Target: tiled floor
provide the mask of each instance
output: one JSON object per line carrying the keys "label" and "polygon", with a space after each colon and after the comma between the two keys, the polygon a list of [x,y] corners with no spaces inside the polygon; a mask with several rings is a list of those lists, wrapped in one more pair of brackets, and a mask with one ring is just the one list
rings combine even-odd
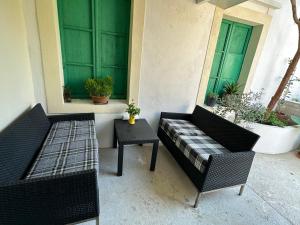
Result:
{"label": "tiled floor", "polygon": [[[203,195],[197,209],[192,208],[196,195],[196,190],[191,182],[164,147],[160,146],[157,164],[155,172],[149,172],[149,166],[151,155],[151,146],[132,146],[125,148],[123,177],[115,176],[117,168],[117,149],[100,149],[101,172],[100,179],[100,205],[101,209],[100,224],[107,225],[138,225],[181,225],[200,224],[211,225],[216,224],[227,225],[290,224],[300,224],[300,160],[295,157],[294,153],[273,156],[257,154],[251,172],[248,183],[242,196],[237,196],[239,188],[230,188]],[[83,224],[95,224],[91,221]]]}

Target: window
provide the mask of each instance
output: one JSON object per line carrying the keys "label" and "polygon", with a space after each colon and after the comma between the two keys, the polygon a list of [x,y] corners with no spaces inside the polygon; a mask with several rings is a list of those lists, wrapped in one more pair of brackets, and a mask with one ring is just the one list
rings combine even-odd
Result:
{"label": "window", "polygon": [[71,89],[73,98],[89,98],[88,94],[84,88],[85,79],[101,77],[109,75],[113,77],[114,83],[112,99],[126,99],[127,93],[128,59],[129,31],[131,0],[58,0],[59,21],[62,51],[64,78],[65,85]]}

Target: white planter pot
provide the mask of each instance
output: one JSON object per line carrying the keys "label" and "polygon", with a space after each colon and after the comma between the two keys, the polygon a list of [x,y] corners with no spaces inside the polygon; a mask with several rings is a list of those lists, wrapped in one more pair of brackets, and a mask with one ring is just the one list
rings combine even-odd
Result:
{"label": "white planter pot", "polygon": [[288,126],[283,128],[267,125],[255,123],[251,123],[249,130],[261,136],[256,144],[253,149],[253,151],[261,153],[270,154],[276,154],[285,153],[294,150],[298,149],[300,146],[300,126]]}

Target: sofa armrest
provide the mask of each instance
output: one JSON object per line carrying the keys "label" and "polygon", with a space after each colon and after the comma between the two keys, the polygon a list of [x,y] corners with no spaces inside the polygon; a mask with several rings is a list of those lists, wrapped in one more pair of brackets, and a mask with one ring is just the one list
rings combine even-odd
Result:
{"label": "sofa armrest", "polygon": [[95,120],[95,114],[93,113],[82,113],[78,114],[70,114],[58,115],[48,116],[48,118],[52,124],[56,122],[65,121],[78,120],[76,121],[89,120]]}
{"label": "sofa armrest", "polygon": [[9,184],[4,186],[0,186],[0,224],[30,224],[65,224],[96,217],[99,215],[98,191],[97,174],[97,170],[88,170],[86,171],[78,172],[55,176],[24,180],[20,181],[14,184]]}
{"label": "sofa armrest", "polygon": [[160,116],[161,120],[162,118],[173,119],[179,119],[191,121],[192,115],[193,114],[182,113],[178,113],[166,112],[162,112],[161,114],[161,118]]}
{"label": "sofa armrest", "polygon": [[208,162],[207,168],[204,175],[204,181],[203,186],[201,191],[205,192],[217,189],[244,184],[247,182],[248,177],[251,167],[255,154],[253,151],[247,151],[245,152],[235,152],[231,153],[219,154],[210,155]]}

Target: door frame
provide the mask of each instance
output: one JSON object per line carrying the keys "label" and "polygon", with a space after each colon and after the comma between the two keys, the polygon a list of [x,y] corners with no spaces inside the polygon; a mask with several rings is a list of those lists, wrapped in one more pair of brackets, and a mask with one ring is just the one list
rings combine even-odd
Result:
{"label": "door frame", "polygon": [[253,27],[252,35],[249,42],[247,53],[246,53],[239,80],[238,82],[242,84],[242,88],[243,92],[247,92],[250,90],[253,78],[259,58],[261,54],[269,29],[272,17],[269,15],[262,13],[240,6],[237,6],[224,10],[218,7],[215,8],[215,11],[207,49],[199,86],[196,104],[203,105],[205,100],[206,93],[213,61],[218,39],[219,33],[221,26],[222,20],[225,19],[249,25]]}

